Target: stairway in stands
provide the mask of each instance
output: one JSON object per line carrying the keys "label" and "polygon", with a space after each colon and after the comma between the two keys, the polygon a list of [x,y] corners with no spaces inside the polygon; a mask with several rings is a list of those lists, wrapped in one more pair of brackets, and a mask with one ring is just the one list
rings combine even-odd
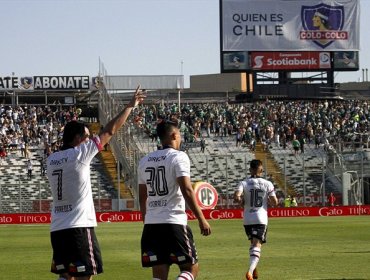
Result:
{"label": "stairway in stands", "polygon": [[[279,165],[274,159],[273,155],[269,151],[265,151],[263,148],[261,143],[259,142],[256,146],[255,154],[255,158],[260,160],[263,162],[264,168],[264,169],[267,174],[266,178],[270,180],[274,183],[276,189],[277,186],[280,190],[285,191],[285,179],[283,175],[283,171],[279,166]],[[296,194],[293,186],[287,181],[286,184],[287,190],[287,194],[295,196]]]}
{"label": "stairway in stands", "polygon": [[[113,154],[109,148],[109,145],[107,145],[107,149],[103,149],[97,156],[101,163],[103,164],[103,168],[106,173],[111,181],[111,182],[116,190],[118,190],[117,168],[116,161],[116,160]],[[134,197],[133,196],[130,190],[124,183],[124,179],[122,175],[121,173],[121,175],[119,187],[120,198],[123,199],[131,199]],[[101,127],[100,123],[90,123],[89,128],[92,133],[97,134],[100,132],[100,127]]]}

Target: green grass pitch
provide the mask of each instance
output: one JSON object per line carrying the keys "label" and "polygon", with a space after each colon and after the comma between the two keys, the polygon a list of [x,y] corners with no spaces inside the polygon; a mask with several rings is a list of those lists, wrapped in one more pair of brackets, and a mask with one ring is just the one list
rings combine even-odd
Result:
{"label": "green grass pitch", "polygon": [[[370,216],[348,216],[346,217],[282,218],[276,218],[270,219],[268,241],[263,247],[259,266],[260,280],[293,279],[370,279]],[[0,279],[44,280],[57,279],[49,270],[51,257],[51,250],[49,240],[49,225],[1,225],[0,230]],[[198,280],[239,280],[243,279],[248,266],[248,252],[249,244],[245,236],[241,220],[217,220],[210,221],[213,231],[212,235],[208,237],[200,236],[197,223],[193,221],[189,222],[194,234],[199,256],[200,272]],[[122,279],[127,280],[138,280],[151,279],[151,270],[141,268],[140,259],[140,237],[143,223],[137,222],[132,223],[109,223],[99,224],[96,232],[102,250],[105,272],[93,279],[102,280]],[[178,271],[177,266],[172,266],[169,279],[175,279]]]}

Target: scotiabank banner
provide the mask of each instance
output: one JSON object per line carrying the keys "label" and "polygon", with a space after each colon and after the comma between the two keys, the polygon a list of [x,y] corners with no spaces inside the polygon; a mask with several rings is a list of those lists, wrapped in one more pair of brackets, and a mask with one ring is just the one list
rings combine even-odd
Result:
{"label": "scotiabank banner", "polygon": [[265,71],[286,70],[314,70],[331,69],[331,61],[330,52],[251,52],[251,68],[255,70]]}
{"label": "scotiabank banner", "polygon": [[[272,208],[268,210],[269,218],[279,217],[303,217],[326,216],[345,216],[366,215],[370,215],[370,205],[365,205],[361,206],[352,206],[330,207],[302,207],[280,208]],[[49,212],[44,214],[0,214],[0,224],[50,224],[50,216]],[[127,211],[125,212],[102,212],[96,213],[97,221],[100,222],[133,222],[142,221],[142,216],[140,211]],[[203,210],[205,217],[210,220],[231,219],[243,219],[243,209],[213,209],[211,210]],[[196,219],[192,212],[188,211],[188,219],[192,220]]]}

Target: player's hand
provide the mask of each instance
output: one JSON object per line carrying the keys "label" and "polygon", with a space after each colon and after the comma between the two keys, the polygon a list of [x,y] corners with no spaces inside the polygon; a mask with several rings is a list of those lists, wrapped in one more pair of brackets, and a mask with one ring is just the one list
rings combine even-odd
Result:
{"label": "player's hand", "polygon": [[202,219],[203,220],[199,221],[199,225],[201,232],[202,235],[207,236],[211,234],[211,228],[208,222],[206,221],[208,220]]}
{"label": "player's hand", "polygon": [[234,196],[234,202],[238,204],[243,205],[244,203],[244,197],[240,196]]}
{"label": "player's hand", "polygon": [[145,90],[141,90],[141,86],[139,84],[138,87],[137,87],[134,95],[128,105],[128,107],[135,107],[142,103],[146,97],[145,93],[147,92]]}

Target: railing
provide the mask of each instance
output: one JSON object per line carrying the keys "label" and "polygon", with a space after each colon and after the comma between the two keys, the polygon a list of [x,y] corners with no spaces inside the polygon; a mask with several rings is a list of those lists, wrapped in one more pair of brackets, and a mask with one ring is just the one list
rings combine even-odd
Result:
{"label": "railing", "polygon": [[[27,182],[23,180],[18,183],[12,184],[0,182],[0,213],[35,213],[50,212],[52,201],[49,184],[45,183],[40,183],[36,184]],[[101,182],[97,182],[92,185],[93,196],[96,210],[99,211],[117,211],[117,196],[116,191],[109,191],[103,188]],[[120,208],[124,209],[133,209],[135,205],[129,206],[130,199],[121,201],[121,205],[125,203],[127,205]]]}

